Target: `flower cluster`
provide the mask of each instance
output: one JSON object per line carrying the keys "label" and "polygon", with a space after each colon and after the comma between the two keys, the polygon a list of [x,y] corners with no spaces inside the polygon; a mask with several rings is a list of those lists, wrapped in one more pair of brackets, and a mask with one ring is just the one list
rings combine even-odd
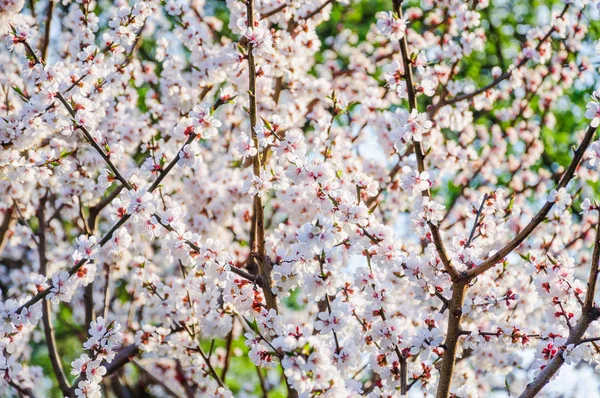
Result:
{"label": "flower cluster", "polygon": [[74,393],[78,397],[100,398],[102,396],[100,383],[107,372],[106,368],[103,364],[112,362],[116,354],[116,349],[121,342],[122,338],[120,324],[113,321],[107,324],[104,318],[100,317],[91,322],[89,330],[89,338],[83,345],[89,354],[83,354],[77,359],[72,362],[71,375],[76,376],[77,386]]}
{"label": "flower cluster", "polygon": [[[510,6],[488,1],[419,1],[243,0],[239,1],[131,0],[117,2],[0,0],[0,104],[0,371],[0,390],[31,396],[153,395],[229,397],[280,394],[292,397],[487,396],[501,390],[533,397],[568,365],[576,376],[600,367],[600,334],[597,280],[600,257],[599,222],[600,92],[595,91],[593,16],[585,1],[549,2],[511,1]],[[61,365],[71,353],[75,357],[65,375]],[[89,329],[89,337],[76,344],[78,330]],[[37,354],[46,345],[51,368]],[[544,387],[551,394],[561,380]]]}

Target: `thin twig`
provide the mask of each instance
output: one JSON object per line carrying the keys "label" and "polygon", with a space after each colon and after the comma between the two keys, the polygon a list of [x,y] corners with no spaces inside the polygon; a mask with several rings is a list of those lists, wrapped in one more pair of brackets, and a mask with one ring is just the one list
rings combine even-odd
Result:
{"label": "thin twig", "polygon": [[314,16],[320,12],[328,5],[334,2],[336,0],[326,0],[325,2],[314,10],[309,13],[302,18],[305,20],[311,19]]}
{"label": "thin twig", "polygon": [[105,266],[105,278],[103,306],[102,314],[104,319],[108,319],[108,314],[110,307],[110,264],[106,263]]}
{"label": "thin twig", "polygon": [[13,215],[17,206],[18,205],[14,204],[6,210],[2,224],[0,224],[0,254],[1,254],[9,239],[9,232],[15,224],[17,220]]}
{"label": "thin twig", "polygon": [[233,350],[234,330],[235,322],[236,318],[234,317],[232,321],[232,326],[230,331],[227,336],[226,341],[226,351],[224,363],[223,368],[221,374],[221,379],[225,384],[227,374],[230,366],[231,356]]}
{"label": "thin twig", "polygon": [[262,13],[261,17],[263,18],[261,19],[265,19],[282,11],[287,7],[287,3],[283,3],[283,4],[269,11]]}
{"label": "thin twig", "polygon": [[264,398],[268,398],[268,391],[264,377],[262,373],[261,367],[255,365],[257,372],[261,389],[262,397]]}
{"label": "thin twig", "polygon": [[[503,81],[511,77],[513,73],[527,63],[531,59],[527,56],[524,56],[519,63],[501,75],[489,84],[472,92],[459,95],[451,99],[447,100],[440,99],[437,103],[432,106],[429,111],[430,117],[433,117],[443,106],[450,105],[466,100],[472,99],[476,96],[485,92],[496,86]],[[540,41],[534,50],[538,51],[545,42],[556,30],[556,26],[552,26],[544,37]],[[567,3],[558,18],[562,18],[566,13],[571,3]]]}
{"label": "thin twig", "polygon": [[485,193],[480,206],[476,215],[473,226],[466,244],[465,248],[469,248],[471,244],[474,237],[475,232],[479,224],[479,219],[481,215],[483,208],[488,197],[488,193]]}
{"label": "thin twig", "polygon": [[25,396],[32,398],[36,398],[36,397],[33,391],[29,388],[24,388],[15,383],[13,380],[9,380],[7,383],[19,393]]}
{"label": "thin twig", "polygon": [[[139,353],[139,349],[137,345],[133,344],[121,348],[110,363],[103,361],[101,365],[105,367],[106,371],[106,376],[109,376],[114,373],[132,360]],[[75,389],[78,385],[79,381],[83,380],[86,374],[82,374],[75,380],[73,384]]]}
{"label": "thin twig", "polygon": [[153,374],[141,365],[137,360],[130,361],[145,375],[155,384],[159,386],[169,395],[178,398],[184,398],[165,383],[165,381],[158,377]]}
{"label": "thin twig", "polygon": [[197,351],[201,356],[205,362],[209,370],[210,374],[220,387],[225,387],[224,383],[223,382],[212,365],[209,359],[204,352],[200,346],[198,344]]}
{"label": "thin twig", "polygon": [[578,345],[600,341],[600,337],[593,337],[589,338],[582,339],[576,344]]}
{"label": "thin twig", "polygon": [[41,56],[43,61],[47,61],[47,52],[49,47],[50,37],[51,23],[53,15],[55,0],[49,0],[47,5],[46,16],[44,36],[41,49]]}

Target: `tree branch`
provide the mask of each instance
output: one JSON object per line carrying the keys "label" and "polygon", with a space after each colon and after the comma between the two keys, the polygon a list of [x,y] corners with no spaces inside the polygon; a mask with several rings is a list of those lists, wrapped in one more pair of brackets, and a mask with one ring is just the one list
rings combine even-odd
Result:
{"label": "tree branch", "polygon": [[[595,243],[590,268],[586,297],[582,311],[582,314],[576,325],[570,329],[568,338],[564,346],[574,345],[578,345],[584,342],[594,342],[594,339],[589,339],[581,340],[591,323],[597,320],[600,316],[600,310],[594,306],[594,298],[598,273],[598,265],[600,261],[600,218],[596,226],[596,232]],[[520,396],[520,398],[534,398],[558,371],[565,361],[563,354],[566,349],[562,348],[541,371],[537,376],[526,388]]]}
{"label": "tree branch", "polygon": [[[77,129],[81,130],[87,140],[103,159],[119,181],[127,188],[131,190],[131,186],[125,178],[120,173],[109,157],[98,145],[85,126],[78,124]],[[76,113],[72,106],[68,103],[62,93],[57,91],[55,95],[64,106],[73,119],[76,117]],[[28,43],[27,41],[22,41],[25,47],[27,52],[34,60],[35,64],[44,65],[43,61],[39,59],[35,52]]]}
{"label": "tree branch", "polygon": [[[404,69],[404,77],[406,81],[408,95],[409,107],[410,111],[417,109],[417,102],[413,79],[412,67],[409,55],[406,34],[400,41],[400,49],[402,57]],[[434,224],[428,221],[428,224],[434,244],[446,271],[449,273],[453,280],[459,279],[459,275],[455,268],[452,266],[451,261],[445,249],[439,228]],[[421,172],[425,171],[425,155],[420,141],[413,141],[414,150],[417,160],[418,171]],[[402,0],[394,0],[393,3],[394,10],[399,17],[402,18],[402,11],[401,6]],[[430,198],[431,194],[429,189],[421,192],[423,196]]]}
{"label": "tree branch", "polygon": [[[255,231],[255,246],[253,250],[258,263],[261,286],[266,302],[267,308],[277,310],[277,300],[271,289],[272,285],[271,275],[272,265],[266,254],[265,242],[264,211],[262,200],[258,192],[254,197]],[[247,40],[247,52],[249,83],[249,112],[251,133],[252,139],[257,150],[256,155],[252,158],[253,162],[253,172],[254,176],[260,177],[261,173],[261,164],[258,138],[255,130],[257,119],[256,78],[257,78],[255,61],[253,51],[253,43]],[[254,29],[254,0],[246,0],[247,12],[247,25],[249,29]]]}
{"label": "tree branch", "polygon": [[[132,187],[123,177],[118,178],[120,174],[109,158],[99,146],[92,139],[90,142],[95,149],[113,170],[115,174],[125,188],[131,191]],[[168,173],[172,170],[179,160],[179,151],[166,168],[162,170],[157,178],[147,191],[152,192],[157,188]],[[125,224],[132,214],[125,214],[109,231],[97,244],[102,247],[110,240],[115,231]],[[27,308],[43,299],[50,294],[52,287],[51,286],[33,297],[17,309],[20,312],[23,308]],[[85,264],[89,261],[89,258],[83,258],[74,265],[68,271],[71,276]],[[27,42],[23,41],[28,53],[35,59],[36,63],[42,64]],[[191,134],[182,147],[192,142],[197,137]],[[63,100],[63,104],[72,115],[73,110],[62,96]],[[233,272],[243,277],[246,273],[238,269]],[[174,229],[161,222],[158,222],[169,231],[174,231]],[[159,221],[160,217],[156,214],[152,215]],[[252,276],[249,280],[255,280]],[[84,126],[78,126],[83,128],[87,131]],[[187,245],[191,242],[186,241]]]}
{"label": "tree branch", "polygon": [[449,316],[447,331],[444,344],[445,348],[440,371],[437,394],[437,398],[447,398],[449,394],[455,365],[458,342],[460,335],[460,326],[462,318],[462,308],[467,288],[467,282],[454,282],[452,288],[452,296],[448,304]]}
{"label": "tree branch", "polygon": [[[550,211],[555,203],[547,201],[532,220],[528,223],[526,227],[494,254],[486,259],[483,263],[467,272],[468,279],[472,279],[485,272],[494,266],[501,260],[509,254],[516,248],[545,220],[546,216]],[[566,187],[573,177],[577,168],[581,161],[586,150],[590,144],[596,132],[596,127],[590,126],[587,131],[580,145],[575,153],[571,163],[556,187],[556,190]]]}
{"label": "tree branch", "polygon": [[[271,261],[266,254],[265,243],[264,210],[259,191],[254,197],[255,242],[255,247],[250,248],[255,254],[259,270],[259,276],[256,280],[260,284],[266,303],[267,308],[278,311],[277,299],[272,290],[272,281],[271,277],[272,265]],[[249,114],[252,139],[257,150],[256,154],[253,158],[253,174],[260,178],[261,170],[261,164],[258,138],[255,130],[257,119],[256,78],[257,78],[255,61],[253,51],[253,43],[247,40],[247,52],[249,83]],[[246,0],[247,20],[247,25],[249,29],[254,29],[254,0]],[[298,397],[298,393],[290,387],[286,377],[284,376],[289,397],[294,398]]]}
{"label": "tree branch", "polygon": [[158,377],[153,374],[145,368],[137,361],[132,361],[132,363],[139,369],[141,373],[145,375],[155,384],[159,386],[169,395],[176,398],[182,398],[182,396],[171,388],[171,387],[167,385],[165,381]]}
{"label": "tree branch", "polygon": [[[71,389],[66,378],[56,346],[56,341],[54,331],[54,327],[51,320],[51,303],[47,300],[43,303],[42,312],[43,310],[42,318],[44,329],[44,333],[50,361],[60,389],[64,395],[69,397],[73,396]],[[47,276],[46,238],[46,229],[45,208],[47,197],[47,193],[40,200],[36,214],[38,221],[38,247],[40,274]]]}
{"label": "tree branch", "polygon": [[[441,99],[429,109],[429,114],[432,118],[443,106],[450,105],[466,100],[472,99],[472,98],[489,90],[510,77],[514,71],[519,69],[531,59],[525,55],[518,64],[501,75],[489,84],[472,92],[460,95],[448,100]],[[552,26],[544,37],[540,41],[534,50],[538,51],[546,40],[556,31],[556,27]],[[562,18],[566,13],[571,3],[567,3],[563,9],[559,17]]]}
{"label": "tree branch", "polygon": [[13,227],[17,220],[13,215],[16,208],[16,204],[12,204],[14,205],[6,210],[2,224],[0,224],[0,254],[1,254],[8,241],[10,229]]}
{"label": "tree branch", "polygon": [[10,379],[7,383],[13,388],[20,394],[24,396],[32,398],[36,398],[36,396],[33,391],[29,388],[24,388],[20,386]]}

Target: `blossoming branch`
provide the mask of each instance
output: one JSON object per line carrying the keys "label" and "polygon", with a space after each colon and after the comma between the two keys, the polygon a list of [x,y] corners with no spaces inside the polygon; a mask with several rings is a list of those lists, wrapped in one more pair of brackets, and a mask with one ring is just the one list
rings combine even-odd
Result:
{"label": "blossoming branch", "polygon": [[578,384],[597,389],[585,374],[600,370],[600,332],[597,282],[600,263],[599,162],[600,91],[597,35],[600,7],[587,1],[329,0],[125,0],[114,2],[88,0],[0,0],[0,392],[8,396],[47,397],[157,396],[194,397],[399,397],[403,396],[478,397],[501,391],[509,396],[576,395]]}

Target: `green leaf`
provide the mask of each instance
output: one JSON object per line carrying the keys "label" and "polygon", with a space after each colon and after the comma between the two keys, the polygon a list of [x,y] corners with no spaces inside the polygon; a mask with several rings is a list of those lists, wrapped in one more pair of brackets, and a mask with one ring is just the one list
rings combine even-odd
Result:
{"label": "green leaf", "polygon": [[63,159],[75,153],[77,151],[76,149],[72,151],[65,151],[67,150],[62,151],[59,157],[62,159]]}

